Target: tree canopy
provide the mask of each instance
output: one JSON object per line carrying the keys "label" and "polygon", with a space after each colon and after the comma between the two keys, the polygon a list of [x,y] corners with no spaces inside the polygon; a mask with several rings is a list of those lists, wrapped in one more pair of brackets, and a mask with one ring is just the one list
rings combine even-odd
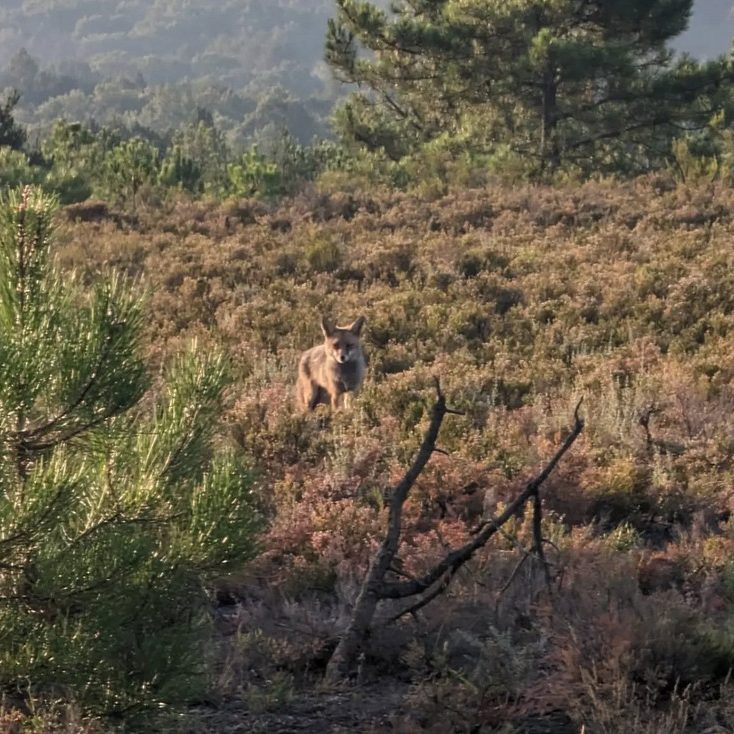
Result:
{"label": "tree canopy", "polygon": [[344,137],[396,159],[437,139],[489,152],[507,148],[541,172],[569,163],[583,168],[646,169],[668,154],[674,137],[703,129],[729,101],[733,64],[722,57],[702,64],[687,57],[675,57],[668,44],[687,27],[693,0],[587,0],[399,0],[387,11],[366,0],[337,0],[337,14],[328,24],[326,58],[341,80],[361,88],[341,110],[337,121]]}
{"label": "tree canopy", "polygon": [[206,0],[99,0],[46,0],[42,2],[0,3],[0,99],[4,88],[16,88],[23,95],[15,118],[28,127],[31,137],[45,134],[59,117],[88,124],[132,128],[138,124],[161,135],[188,122],[192,109],[200,105],[214,112],[218,125],[228,136],[229,142],[243,147],[258,141],[268,123],[287,128],[302,144],[327,133],[327,117],[338,91],[322,58],[324,27],[334,4],[329,0],[228,0],[214,5]]}

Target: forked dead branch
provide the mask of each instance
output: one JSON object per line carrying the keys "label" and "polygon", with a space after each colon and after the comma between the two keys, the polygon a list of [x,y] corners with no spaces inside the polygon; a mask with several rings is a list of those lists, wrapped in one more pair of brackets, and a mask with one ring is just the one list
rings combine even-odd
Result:
{"label": "forked dead branch", "polygon": [[473,538],[462,546],[449,552],[429,571],[421,577],[402,581],[389,581],[384,578],[391,568],[400,544],[403,507],[415,482],[437,448],[436,444],[442,423],[447,414],[462,414],[447,407],[440,383],[436,380],[437,397],[432,409],[430,423],[414,461],[401,480],[392,490],[388,504],[389,515],[386,534],[369,568],[357,598],[349,625],[340,639],[327,667],[327,681],[338,682],[350,673],[368,633],[379,602],[388,599],[400,599],[418,596],[422,597],[392,619],[418,610],[442,593],[449,585],[456,572],[532,499],[533,503],[533,549],[543,564],[547,580],[550,574],[544,555],[541,527],[542,519],[542,506],[540,489],[560,460],[573,444],[583,429],[584,424],[579,414],[581,402],[577,404],[574,414],[574,424],[565,440],[545,466],[507,506],[499,516],[483,522],[476,530]]}

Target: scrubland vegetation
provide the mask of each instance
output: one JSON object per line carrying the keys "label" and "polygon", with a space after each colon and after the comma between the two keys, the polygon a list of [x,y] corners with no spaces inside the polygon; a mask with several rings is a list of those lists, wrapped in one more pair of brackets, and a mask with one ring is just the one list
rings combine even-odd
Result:
{"label": "scrubland vegetation", "polygon": [[[13,3],[0,13],[11,41],[37,16],[36,52],[45,34],[90,52],[90,63],[42,68],[25,50],[7,60],[0,82],[0,732],[461,732],[507,734],[709,734],[734,731],[731,672],[734,661],[734,346],[734,192],[734,56],[696,60],[670,51],[693,12],[691,0],[587,3],[545,0],[373,3],[361,0],[314,1],[333,80],[322,66],[299,67],[311,81],[302,104],[274,86],[292,77],[297,59],[269,65],[282,39],[299,35],[302,8],[290,0],[262,6],[229,2],[208,18],[221,36],[190,22],[202,3],[107,2],[109,22],[74,0],[58,4]],[[298,412],[294,392],[298,356],[321,340],[320,318],[348,323],[364,315],[367,381],[349,410]],[[447,554],[494,528],[490,542],[423,591],[431,603],[384,597],[354,658],[336,665],[407,467],[431,455],[410,480],[397,553],[385,582],[414,586]],[[568,448],[527,509],[512,504],[557,457]],[[143,56],[144,38],[160,43],[167,78],[148,83],[156,58]],[[336,107],[334,78],[360,88]],[[448,407],[435,446],[427,440],[444,397]]]}
{"label": "scrubland vegetation", "polygon": [[[553,584],[548,589],[538,559],[526,557],[532,531],[529,515],[518,517],[453,579],[446,592],[415,615],[387,623],[403,606],[384,602],[359,668],[354,694],[390,688],[389,709],[379,714],[398,731],[724,732],[734,728],[729,672],[732,662],[732,404],[732,192],[720,184],[681,185],[664,173],[627,183],[592,182],[579,186],[470,189],[435,199],[393,192],[312,190],[274,206],[243,199],[224,204],[178,200],[139,212],[135,224],[90,203],[62,211],[57,261],[92,282],[110,267],[146,291],[145,359],[153,375],[194,336],[203,352],[216,347],[229,353],[236,380],[228,392],[221,439],[255,466],[255,495],[265,523],[257,559],[210,587],[218,600],[208,695],[216,705],[169,727],[226,726],[228,709],[254,731],[273,731],[289,706],[307,716],[325,665],[385,523],[385,492],[405,470],[422,438],[433,396],[432,377],[439,376],[450,405],[466,414],[446,417],[435,454],[407,502],[400,574],[418,575],[446,549],[462,543],[483,520],[499,511],[554,451],[581,396],[586,428],[543,490],[545,534]],[[293,388],[298,353],[318,341],[322,311],[344,320],[366,315],[369,378],[352,411],[299,415],[294,411]],[[365,704],[353,727],[368,732],[373,713]],[[327,708],[313,716],[328,725]]]}

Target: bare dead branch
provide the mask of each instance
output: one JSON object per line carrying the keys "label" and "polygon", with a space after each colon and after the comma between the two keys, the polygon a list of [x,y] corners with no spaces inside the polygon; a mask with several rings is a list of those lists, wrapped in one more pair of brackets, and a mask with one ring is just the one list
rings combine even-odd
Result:
{"label": "bare dead branch", "polygon": [[356,601],[350,622],[328,663],[326,677],[329,682],[337,682],[345,677],[353,667],[371,625],[378,603],[387,598],[399,599],[426,593],[420,601],[403,611],[394,619],[422,608],[446,589],[457,571],[531,498],[535,500],[535,550],[546,568],[546,577],[550,579],[550,572],[544,559],[543,540],[540,528],[542,517],[539,489],[582,431],[584,425],[579,415],[581,401],[577,404],[574,414],[575,424],[566,439],[542,470],[506,508],[500,516],[485,525],[475,537],[463,546],[450,552],[424,576],[404,581],[386,582],[385,575],[392,567],[400,542],[402,510],[409,493],[436,448],[438,434],[447,410],[439,379],[434,377],[437,398],[432,410],[430,423],[415,459],[399,483],[393,488],[388,501],[388,525],[385,537],[370,566]]}
{"label": "bare dead branch", "polygon": [[413,463],[400,482],[392,491],[389,501],[388,533],[383,545],[393,550],[386,567],[388,566],[397,549],[399,538],[403,505],[411,489],[435,450],[439,431],[446,411],[445,398],[436,379],[437,399],[433,407],[430,424],[418,453],[415,458]]}
{"label": "bare dead branch", "polygon": [[413,580],[415,576],[404,570],[402,562],[398,563],[397,562],[399,559],[396,557],[393,562],[389,567],[388,571],[404,578]]}
{"label": "bare dead branch", "polygon": [[421,609],[446,590],[450,583],[452,576],[452,572],[448,572],[440,584],[437,584],[434,589],[417,602],[388,619],[388,623],[392,623],[409,614],[414,615]]}
{"label": "bare dead branch", "polygon": [[[372,621],[378,603],[383,597],[381,593],[385,576],[392,565],[397,552],[400,540],[402,512],[404,504],[410,491],[434,452],[438,436],[446,411],[445,397],[441,390],[439,379],[434,377],[437,398],[433,406],[430,423],[418,452],[412,464],[399,483],[395,486],[390,494],[388,502],[389,511],[387,532],[381,545],[369,568],[356,602],[348,628],[340,640],[328,664],[326,676],[328,680],[335,682],[343,678],[351,669]],[[416,583],[412,580],[406,583]]]}
{"label": "bare dead branch", "polygon": [[538,489],[536,487],[533,497],[533,534],[534,542],[533,549],[541,563],[543,567],[547,586],[550,592],[552,586],[552,582],[549,565],[546,559],[543,546],[542,523],[542,503]]}
{"label": "bare dead branch", "polygon": [[515,578],[527,559],[531,556],[531,553],[525,550],[519,562],[515,566],[507,581],[499,591],[497,601],[497,605],[501,597],[504,593],[511,585]]}
{"label": "bare dead branch", "polygon": [[489,523],[470,541],[456,550],[449,553],[429,572],[414,582],[385,583],[379,591],[384,598],[402,598],[421,593],[430,587],[450,569],[456,570],[471,558],[478,549],[484,546],[489,539],[535,494],[546,480],[565,453],[569,450],[583,429],[584,424],[579,416],[580,400],[574,412],[575,422],[573,428],[561,446],[539,474],[531,480],[521,494],[516,497],[495,520]]}

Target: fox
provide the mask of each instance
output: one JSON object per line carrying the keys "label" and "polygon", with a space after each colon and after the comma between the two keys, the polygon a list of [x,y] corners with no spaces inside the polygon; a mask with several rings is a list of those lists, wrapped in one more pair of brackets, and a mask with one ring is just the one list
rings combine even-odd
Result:
{"label": "fox", "polygon": [[360,339],[365,320],[364,316],[360,316],[350,326],[337,326],[324,316],[321,320],[321,328],[324,338],[323,344],[313,347],[302,354],[298,368],[297,397],[300,408],[305,412],[312,411],[320,404],[330,404],[333,410],[350,407],[351,398],[360,388],[364,380],[367,364],[362,349]]}

